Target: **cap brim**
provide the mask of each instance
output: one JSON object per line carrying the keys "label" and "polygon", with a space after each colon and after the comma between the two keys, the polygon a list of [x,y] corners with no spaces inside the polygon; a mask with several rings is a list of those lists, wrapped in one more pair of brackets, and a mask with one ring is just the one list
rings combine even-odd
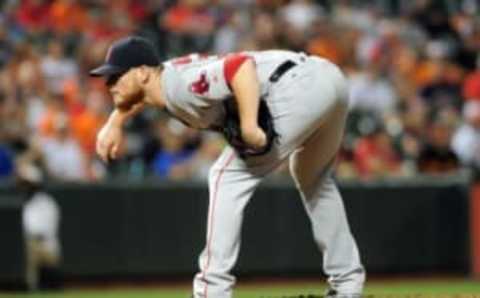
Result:
{"label": "cap brim", "polygon": [[89,72],[90,76],[97,76],[95,77],[104,76],[108,76],[120,74],[126,71],[125,70],[125,69],[114,65],[108,64],[104,64],[94,69]]}

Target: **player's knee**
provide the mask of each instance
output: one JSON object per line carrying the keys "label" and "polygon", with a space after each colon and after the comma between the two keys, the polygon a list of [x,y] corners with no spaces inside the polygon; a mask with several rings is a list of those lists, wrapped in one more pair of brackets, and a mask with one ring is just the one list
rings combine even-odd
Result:
{"label": "player's knee", "polygon": [[294,181],[296,186],[300,191],[305,193],[309,188],[309,185],[313,184],[311,179],[309,179],[309,175],[304,175],[306,174],[302,172],[299,167],[297,167],[294,165],[290,164],[290,173]]}
{"label": "player's knee", "polygon": [[311,174],[312,168],[308,167],[305,166],[303,161],[302,160],[302,156],[298,153],[296,153],[290,157],[289,166],[290,173],[293,179],[297,186],[298,187],[302,189],[304,188],[311,183],[313,175]]}
{"label": "player's knee", "polygon": [[290,156],[289,165],[289,171],[295,183],[298,185],[299,181],[299,169],[298,164],[296,158],[296,153],[295,153]]}
{"label": "player's knee", "polygon": [[300,171],[293,171],[292,176],[299,191],[300,191],[304,194],[306,198],[314,197],[321,189],[324,182],[328,177],[331,173],[330,169],[317,169],[317,170],[307,173]]}
{"label": "player's knee", "polygon": [[298,189],[308,197],[311,197],[311,194],[315,188],[316,184],[314,180],[310,177],[297,177],[296,181],[296,185]]}

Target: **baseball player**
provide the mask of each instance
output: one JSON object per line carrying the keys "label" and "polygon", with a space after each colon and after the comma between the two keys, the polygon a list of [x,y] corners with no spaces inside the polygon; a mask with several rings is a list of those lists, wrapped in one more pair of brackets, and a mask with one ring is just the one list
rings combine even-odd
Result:
{"label": "baseball player", "polygon": [[341,71],[327,60],[298,53],[279,50],[237,53],[219,57],[194,54],[160,63],[151,44],[140,37],[127,37],[116,42],[110,47],[104,64],[91,71],[91,75],[105,77],[116,107],[97,137],[97,152],[104,162],[118,157],[124,123],[148,105],[164,109],[172,116],[195,128],[216,130],[223,133],[229,143],[209,172],[209,208],[206,245],[199,258],[199,271],[193,282],[193,297],[198,298],[231,298],[235,279],[230,272],[236,261],[240,247],[240,236],[244,209],[258,184],[284,160],[289,157],[290,170],[312,224],[314,240],[323,254],[323,270],[328,275],[329,289],[326,296],[337,297],[356,297],[361,294],[365,278],[365,272],[360,260],[358,249],[350,231],[341,197],[331,174],[335,156],[341,142],[347,113],[348,97],[346,81]]}

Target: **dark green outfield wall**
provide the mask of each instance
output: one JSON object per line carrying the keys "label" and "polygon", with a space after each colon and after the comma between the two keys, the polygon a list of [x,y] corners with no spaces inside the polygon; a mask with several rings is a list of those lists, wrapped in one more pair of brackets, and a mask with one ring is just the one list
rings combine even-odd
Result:
{"label": "dark green outfield wall", "polygon": [[[51,185],[50,190],[61,206],[63,219],[61,234],[64,254],[63,272],[69,277],[139,276],[177,274],[191,274],[196,271],[196,259],[205,242],[205,230],[207,210],[207,191],[203,185],[169,184],[125,184],[93,185]],[[409,183],[343,184],[341,188],[353,233],[358,242],[364,263],[370,272],[446,272],[465,273],[469,271],[469,227],[468,184],[455,182],[425,183]],[[308,274],[321,272],[321,257],[314,245],[308,220],[295,189],[289,183],[281,185],[269,184],[260,188],[247,208],[243,233],[243,239],[237,272],[253,274]],[[11,204],[0,207],[0,227],[2,235],[0,247],[0,277],[16,276],[22,272],[20,225],[18,206]],[[11,198],[16,194],[12,188],[4,187],[0,192],[0,201],[7,197]]]}
{"label": "dark green outfield wall", "polygon": [[21,218],[21,203],[18,197],[11,196],[3,197],[0,197],[0,283],[16,283],[25,275],[25,253],[23,245],[23,238]]}

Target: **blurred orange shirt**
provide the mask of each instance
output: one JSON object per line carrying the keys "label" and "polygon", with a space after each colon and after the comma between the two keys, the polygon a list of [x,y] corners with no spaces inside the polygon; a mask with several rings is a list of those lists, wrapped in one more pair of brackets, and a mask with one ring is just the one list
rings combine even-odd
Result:
{"label": "blurred orange shirt", "polygon": [[61,114],[61,112],[57,110],[51,108],[47,108],[47,110],[43,115],[40,121],[39,126],[39,130],[41,135],[45,137],[47,137],[52,136],[54,131],[54,127],[56,120]]}
{"label": "blurred orange shirt", "polygon": [[89,155],[94,153],[95,149],[95,145],[96,137],[97,133],[102,126],[106,120],[106,116],[99,116],[94,114],[87,110],[84,110],[82,114],[72,117],[72,122],[71,124],[73,135],[80,145],[85,152]]}
{"label": "blurred orange shirt", "polygon": [[206,24],[210,24],[213,20],[208,14],[201,10],[197,10],[184,5],[179,4],[168,10],[165,15],[165,19],[164,23],[166,27],[170,30],[174,32],[184,32],[193,29],[192,26],[197,26]]}
{"label": "blurred orange shirt", "polygon": [[336,42],[327,38],[319,37],[313,39],[308,43],[307,48],[307,52],[313,55],[316,55],[327,59],[331,61],[336,64],[342,64],[343,56],[339,47]]}
{"label": "blurred orange shirt", "polygon": [[65,33],[74,30],[80,30],[87,25],[87,15],[85,9],[80,5],[74,2],[69,4],[68,1],[55,1],[52,5],[49,12],[49,18],[51,26],[53,27],[55,31]]}
{"label": "blurred orange shirt", "polygon": [[429,83],[433,80],[434,77],[438,67],[433,63],[428,61],[424,61],[424,62],[419,63],[416,68],[414,74],[414,81],[416,86],[419,87],[423,86]]}
{"label": "blurred orange shirt", "polygon": [[73,116],[77,115],[83,112],[85,108],[84,104],[80,99],[80,93],[81,95],[80,87],[76,79],[69,79],[64,82],[62,92],[63,90],[63,97],[65,106],[68,113]]}

